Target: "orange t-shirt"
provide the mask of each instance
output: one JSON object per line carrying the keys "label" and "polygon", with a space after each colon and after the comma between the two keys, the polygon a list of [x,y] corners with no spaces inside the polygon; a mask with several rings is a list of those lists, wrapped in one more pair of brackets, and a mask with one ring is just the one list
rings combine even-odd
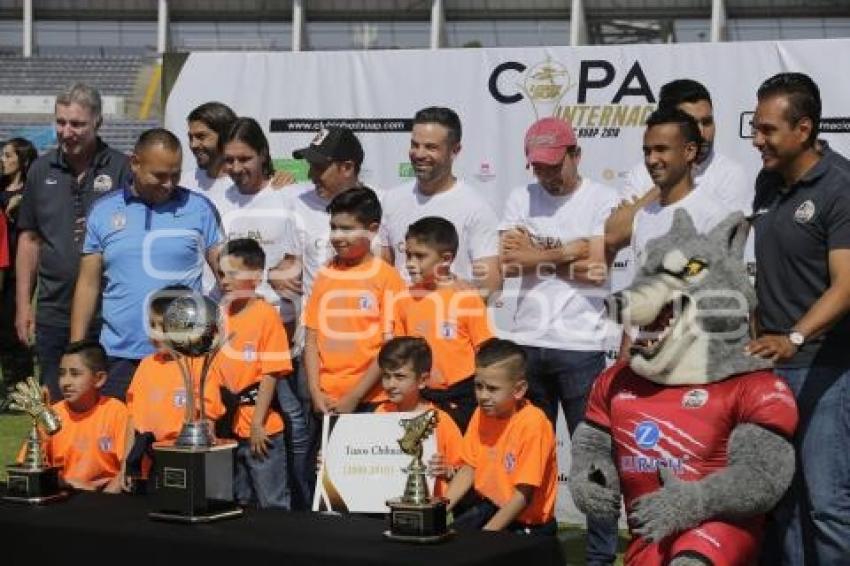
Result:
{"label": "orange t-shirt", "polygon": [[463,440],[462,457],[465,463],[474,468],[474,487],[477,492],[501,507],[509,501],[518,485],[523,484],[535,487],[532,499],[516,520],[526,524],[542,524],[553,518],[557,483],[557,472],[554,433],[550,422],[542,411],[527,401],[523,401],[521,406],[510,418],[500,419],[486,416],[478,408],[474,413]]}
{"label": "orange t-shirt", "polygon": [[[404,289],[404,283],[394,268],[382,260],[374,257],[360,265],[352,267],[339,266],[332,262],[320,270],[304,313],[304,323],[306,327],[317,332],[320,388],[327,395],[338,400],[352,390],[376,358],[384,340],[384,336],[392,331],[391,306],[394,297]],[[386,395],[378,383],[362,400],[366,402],[379,402],[387,399]]]}
{"label": "orange t-shirt", "polygon": [[[459,469],[463,462],[461,455],[463,436],[453,418],[437,407],[438,422],[435,430],[437,447],[437,453],[442,455],[447,464]],[[444,478],[440,477],[435,480],[434,496],[442,496],[447,492],[448,483]],[[399,412],[398,408],[394,403],[386,402],[381,404],[375,409],[375,413],[388,413]],[[437,408],[431,404],[429,408]]]}
{"label": "orange t-shirt", "polygon": [[[234,314],[224,313],[224,336],[232,336],[216,356],[211,374],[216,376],[217,382],[234,394],[260,382],[264,375],[276,374],[280,376],[290,374],[293,370],[287,335],[277,309],[261,298],[253,298],[240,312]],[[254,405],[239,405],[234,420],[234,434],[242,439],[250,437],[251,423],[255,409]],[[277,411],[269,410],[264,421],[265,433],[271,435],[283,431],[284,425],[282,417]]]}
{"label": "orange t-shirt", "polygon": [[[126,396],[126,404],[135,429],[140,432],[152,432],[157,441],[167,441],[176,439],[184,423],[187,397],[181,371],[176,360],[166,354],[158,352],[144,358],[136,370]],[[204,401],[207,419],[215,420],[222,416],[225,411],[216,381],[210,372],[206,381]],[[198,395],[203,358],[185,358],[193,379],[194,395]]]}
{"label": "orange t-shirt", "polygon": [[94,407],[83,413],[78,413],[71,410],[66,401],[55,403],[52,407],[61,421],[61,430],[54,435],[45,438],[44,445],[49,465],[61,467],[60,477],[66,481],[71,480],[93,483],[100,488],[104,487],[119,474],[128,449],[126,440],[129,416],[126,406],[119,400],[108,397],[100,397]]}
{"label": "orange t-shirt", "polygon": [[461,290],[451,287],[443,287],[423,295],[407,294],[395,301],[394,332],[395,336],[412,336],[425,338],[431,348],[433,359],[432,369],[428,387],[435,389],[445,389],[473,375],[475,370],[475,354],[481,343],[493,337],[486,306],[476,290]]}

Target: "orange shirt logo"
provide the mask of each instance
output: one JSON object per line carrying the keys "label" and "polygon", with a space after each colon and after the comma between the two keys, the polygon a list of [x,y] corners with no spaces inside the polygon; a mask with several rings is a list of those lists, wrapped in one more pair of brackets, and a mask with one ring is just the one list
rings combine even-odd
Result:
{"label": "orange shirt logo", "polygon": [[507,473],[511,473],[516,466],[516,458],[512,452],[508,452],[505,456],[504,461],[504,467]]}
{"label": "orange shirt logo", "polygon": [[185,389],[182,389],[174,391],[172,399],[172,403],[174,407],[185,407],[187,400],[187,395]]}
{"label": "orange shirt logo", "polygon": [[439,333],[440,337],[447,340],[451,340],[457,338],[457,325],[449,321],[443,321],[440,326],[440,330]]}
{"label": "orange shirt logo", "polygon": [[103,452],[111,452],[113,443],[111,437],[107,436],[102,436],[98,438],[98,445],[99,449]]}

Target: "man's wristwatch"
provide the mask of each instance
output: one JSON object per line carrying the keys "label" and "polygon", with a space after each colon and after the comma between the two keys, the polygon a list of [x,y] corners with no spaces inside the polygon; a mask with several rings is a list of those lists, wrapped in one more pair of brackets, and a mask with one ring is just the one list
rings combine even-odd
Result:
{"label": "man's wristwatch", "polygon": [[805,336],[800,332],[793,329],[787,336],[789,340],[795,347],[800,348],[804,344],[805,340]]}

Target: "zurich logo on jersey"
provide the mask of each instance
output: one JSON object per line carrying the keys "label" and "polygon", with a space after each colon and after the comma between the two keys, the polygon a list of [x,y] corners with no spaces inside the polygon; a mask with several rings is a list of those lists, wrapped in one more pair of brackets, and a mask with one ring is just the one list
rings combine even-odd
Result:
{"label": "zurich logo on jersey", "polygon": [[657,424],[652,421],[645,421],[638,423],[634,431],[634,438],[639,447],[646,449],[650,449],[655,447],[661,437],[661,432]]}

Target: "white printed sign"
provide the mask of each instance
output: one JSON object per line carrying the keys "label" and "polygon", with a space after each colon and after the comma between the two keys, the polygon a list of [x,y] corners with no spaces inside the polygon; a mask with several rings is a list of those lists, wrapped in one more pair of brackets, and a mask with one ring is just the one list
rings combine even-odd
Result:
{"label": "white printed sign", "polygon": [[[407,475],[404,470],[410,465],[412,458],[400,449],[398,442],[405,432],[401,420],[416,417],[411,413],[385,413],[381,414],[349,414],[324,417],[322,436],[322,464],[318,473],[317,486],[313,506],[313,511],[331,511],[357,513],[387,513],[386,500],[403,496]],[[423,462],[427,462],[437,449],[433,433],[423,442]],[[433,490],[433,478],[428,478],[429,489]]]}

